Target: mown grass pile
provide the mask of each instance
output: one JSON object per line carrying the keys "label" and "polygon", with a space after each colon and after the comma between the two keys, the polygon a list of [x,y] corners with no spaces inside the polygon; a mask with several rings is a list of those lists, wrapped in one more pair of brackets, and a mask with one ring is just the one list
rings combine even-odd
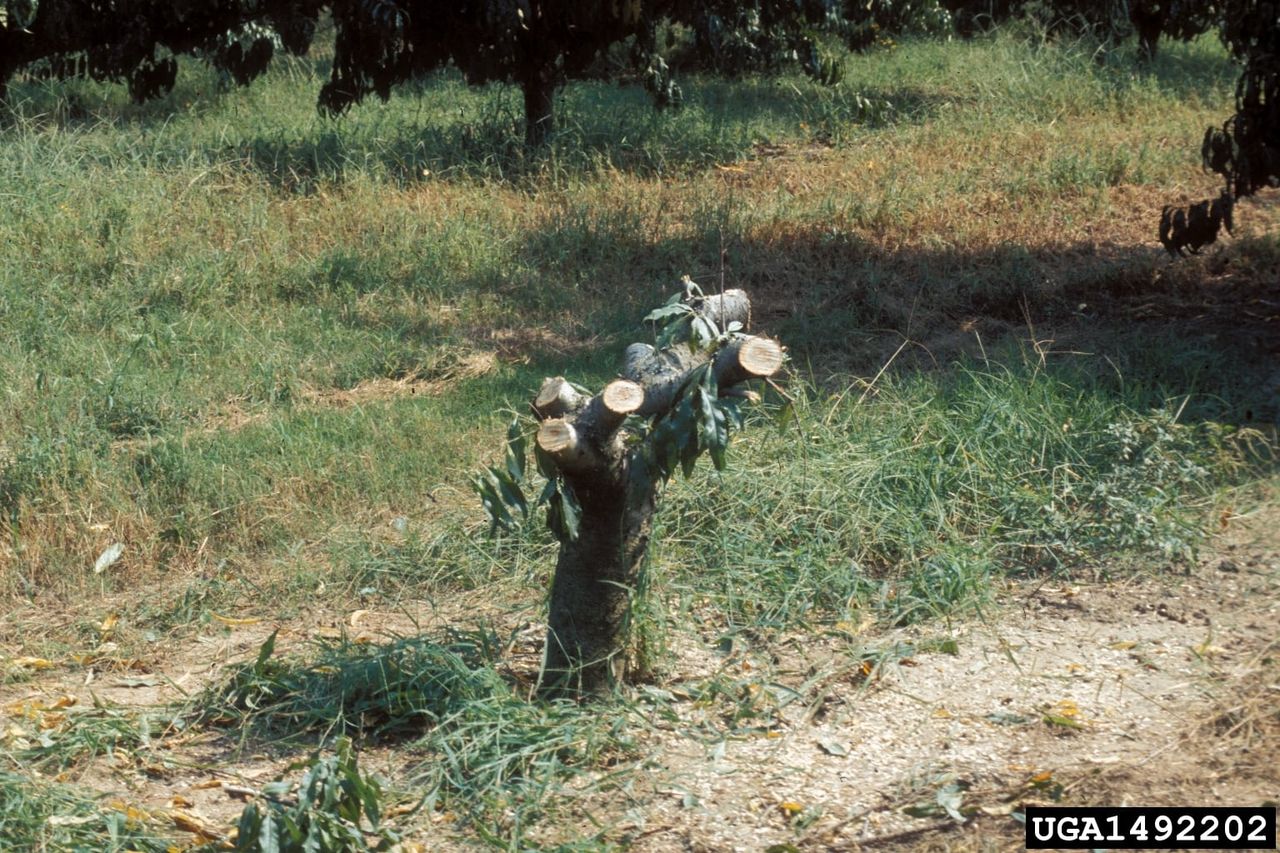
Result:
{"label": "mown grass pile", "polygon": [[[521,148],[516,93],[440,77],[332,123],[315,115],[320,64],[285,62],[251,89],[225,92],[200,68],[186,68],[172,97],[137,108],[96,84],[17,85],[15,113],[0,134],[0,593],[14,603],[3,629],[74,646],[108,601],[122,612],[118,640],[142,645],[205,623],[216,610],[286,618],[320,600],[389,602],[484,586],[534,612],[555,546],[542,529],[490,541],[466,475],[500,453],[502,426],[549,374],[596,386],[614,374],[614,356],[685,273],[713,291],[721,281],[752,293],[758,326],[784,340],[793,356],[788,400],[771,392],[731,451],[730,471],[671,484],[662,501],[646,619],[694,615],[712,631],[841,621],[857,609],[894,624],[982,606],[1002,577],[1040,572],[1108,572],[1185,563],[1226,508],[1247,506],[1249,485],[1275,475],[1273,378],[1257,341],[1222,328],[1137,321],[1115,302],[1190,299],[1223,266],[1262,282],[1280,259],[1274,234],[1240,238],[1222,257],[1170,267],[1153,242],[1159,206],[1212,187],[1197,170],[1198,137],[1230,101],[1235,72],[1213,40],[1169,46],[1147,72],[1122,55],[1098,64],[1089,45],[1034,45],[1008,32],[970,42],[916,43],[846,59],[845,83],[829,90],[802,78],[685,81],[686,109],[656,114],[637,88],[583,82],[564,91],[561,130],[541,155]],[[246,737],[320,741],[337,734],[409,738],[430,776],[417,781],[453,804],[473,803],[476,832],[513,848],[565,779],[629,748],[626,714],[535,703],[501,671],[499,644],[478,634],[318,647],[306,658],[265,656],[205,697],[209,717],[248,724]],[[6,836],[72,850],[129,832],[58,790],[2,779]],[[99,740],[21,754],[19,763],[64,766],[103,749],[115,717],[107,713]],[[121,559],[94,571],[97,556],[119,542]]]}

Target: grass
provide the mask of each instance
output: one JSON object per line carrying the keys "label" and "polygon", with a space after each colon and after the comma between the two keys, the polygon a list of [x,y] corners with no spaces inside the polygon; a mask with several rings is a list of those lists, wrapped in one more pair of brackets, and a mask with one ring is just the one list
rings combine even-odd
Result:
{"label": "grass", "polygon": [[[1169,45],[1149,72],[1123,54],[1099,65],[1087,43],[1039,45],[1008,31],[969,42],[915,42],[846,59],[845,83],[829,90],[800,77],[685,80],[686,109],[656,114],[636,87],[580,82],[563,91],[558,134],[538,157],[521,148],[517,93],[440,76],[333,123],[314,112],[323,62],[285,61],[250,89],[225,92],[199,67],[186,67],[172,96],[140,107],[96,83],[16,85],[16,112],[0,143],[0,558],[5,637],[76,646],[66,635],[118,612],[117,641],[141,645],[192,631],[220,612],[289,618],[320,602],[443,600],[466,588],[536,606],[555,545],[542,529],[491,541],[466,475],[499,452],[504,425],[549,374],[602,385],[645,311],[665,300],[681,275],[748,288],[759,323],[791,348],[790,402],[772,394],[734,446],[729,472],[670,485],[659,514],[648,621],[706,625],[711,637],[846,621],[915,622],[983,609],[1008,576],[1181,570],[1227,507],[1247,505],[1252,484],[1275,475],[1275,400],[1259,326],[1241,318],[1280,260],[1264,209],[1243,211],[1244,234],[1220,254],[1171,266],[1153,244],[1159,207],[1215,189],[1198,168],[1198,139],[1231,103],[1236,72],[1215,40]],[[412,744],[421,784],[494,846],[519,849],[566,786],[613,784],[607,766],[635,758],[638,714],[622,704],[599,712],[526,701],[529,674],[511,673],[501,637],[480,633],[318,646],[305,658],[268,654],[205,696],[206,718],[245,725],[245,738],[314,744],[339,733]],[[55,849],[100,849],[116,820],[73,793],[0,778],[8,837]],[[106,707],[15,755],[22,766],[62,767],[146,739],[139,717]],[[701,739],[767,725],[783,696],[757,681],[719,674],[694,687],[725,723]],[[96,573],[97,556],[118,542],[122,558]],[[47,824],[62,809],[84,823]]]}
{"label": "grass", "polygon": [[519,844],[528,827],[555,808],[554,797],[567,780],[584,777],[607,756],[612,763],[628,756],[634,736],[629,730],[643,723],[625,708],[584,708],[572,702],[530,702],[528,686],[501,676],[496,668],[505,663],[499,638],[484,629],[468,632],[449,631],[443,636],[426,633],[385,644],[326,643],[309,650],[308,657],[274,655],[275,634],[260,648],[257,658],[193,701],[194,723],[233,728],[243,738],[303,741],[353,735],[365,744],[406,743],[414,758],[407,776],[427,812],[447,811],[463,817],[483,839],[499,846]]}
{"label": "grass", "polygon": [[164,853],[174,842],[172,838],[157,831],[144,814],[121,803],[104,805],[82,792],[68,786],[35,780],[24,774],[0,771],[0,832],[11,849],[120,853],[131,850],[147,853]]}
{"label": "grass", "polygon": [[932,618],[986,602],[998,577],[1087,569],[1107,574],[1120,555],[1137,554],[1158,565],[1189,564],[1208,531],[1208,517],[1221,488],[1275,467],[1275,453],[1261,433],[1241,431],[1214,421],[1181,421],[1197,391],[1188,381],[1182,399],[1163,395],[1160,389],[1116,388],[1116,376],[1094,372],[1089,361],[1043,366],[1031,354],[1000,353],[992,363],[959,365],[954,371],[860,382],[831,395],[793,387],[794,403],[759,418],[735,448],[733,464],[722,480],[673,488],[661,515],[662,564],[672,566],[669,592],[748,622],[785,626],[811,617],[846,618],[849,610],[871,607],[892,623]]}

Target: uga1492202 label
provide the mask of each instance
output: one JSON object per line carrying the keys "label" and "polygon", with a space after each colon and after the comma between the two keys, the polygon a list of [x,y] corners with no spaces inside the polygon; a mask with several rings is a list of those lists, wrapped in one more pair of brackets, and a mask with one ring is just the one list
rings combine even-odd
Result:
{"label": "uga1492202 label", "polygon": [[1087,849],[1110,848],[1187,850],[1196,849],[1276,849],[1276,808],[1272,806],[1255,807],[1027,807],[1026,812],[1026,848],[1031,849]]}

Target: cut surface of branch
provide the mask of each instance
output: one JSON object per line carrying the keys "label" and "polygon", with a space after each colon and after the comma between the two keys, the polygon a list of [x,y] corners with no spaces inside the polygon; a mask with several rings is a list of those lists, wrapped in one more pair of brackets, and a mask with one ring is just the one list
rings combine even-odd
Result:
{"label": "cut surface of branch", "polygon": [[728,345],[717,354],[715,367],[718,383],[723,387],[734,385],[747,379],[769,377],[778,372],[784,362],[785,354],[780,343],[772,339],[754,336],[739,339]]}
{"label": "cut surface of branch", "polygon": [[602,406],[609,412],[622,418],[639,410],[644,400],[644,388],[639,384],[633,381],[625,379],[620,379],[610,382],[601,393]]}
{"label": "cut surface of branch", "polygon": [[563,419],[558,418],[545,421],[539,427],[536,439],[538,446],[555,460],[558,466],[567,471],[581,471],[599,468],[604,464],[590,443],[582,439],[574,425]]}
{"label": "cut surface of branch", "polygon": [[560,417],[582,405],[582,395],[563,377],[546,378],[533,402],[535,413],[542,419]]}

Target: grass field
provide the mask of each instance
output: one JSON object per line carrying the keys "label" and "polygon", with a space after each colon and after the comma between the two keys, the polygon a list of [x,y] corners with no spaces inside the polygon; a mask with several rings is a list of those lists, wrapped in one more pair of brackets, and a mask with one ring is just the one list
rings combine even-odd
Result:
{"label": "grass field", "polygon": [[[1124,54],[1098,64],[1087,44],[1039,45],[1009,33],[972,41],[913,43],[848,58],[844,84],[828,90],[802,78],[685,81],[686,109],[656,114],[636,86],[574,83],[561,95],[561,128],[545,153],[523,151],[517,91],[468,88],[446,75],[330,122],[314,110],[324,63],[286,61],[248,90],[225,91],[207,70],[187,66],[169,98],[133,107],[119,90],[86,83],[16,85],[14,118],[0,133],[0,551],[6,654],[80,673],[76,660],[109,636],[121,658],[155,656],[223,619],[303,620],[313,611],[449,600],[476,589],[535,620],[555,545],[541,529],[492,541],[466,477],[498,455],[505,424],[549,374],[597,386],[613,374],[623,345],[646,334],[636,322],[687,274],[708,287],[744,286],[756,302],[756,323],[791,348],[790,401],[770,391],[731,452],[731,471],[674,484],[664,494],[645,629],[669,645],[683,641],[662,626],[697,620],[715,637],[872,621],[883,626],[959,618],[994,604],[1008,579],[1106,577],[1183,570],[1214,531],[1274,500],[1279,399],[1274,316],[1280,249],[1272,205],[1242,204],[1238,237],[1205,257],[1172,263],[1154,241],[1159,207],[1216,191],[1198,165],[1199,136],[1228,111],[1237,73],[1215,40],[1168,46],[1149,71]],[[416,755],[449,756],[397,784],[429,788],[465,815],[458,835],[516,848],[571,774],[626,755],[636,710],[624,702],[599,714],[521,701],[493,641],[431,635],[407,646],[309,648],[262,660],[200,704],[249,726],[240,737],[315,748],[358,693]],[[125,723],[56,740],[82,752],[7,744],[12,766],[0,779],[8,836],[59,849],[138,848],[133,818],[47,824],[49,814],[96,816],[83,791],[24,786],[34,766],[74,767],[114,743]],[[614,844],[605,829],[582,832],[582,844]],[[423,683],[449,685],[438,700],[419,700]],[[11,661],[11,684],[42,677]],[[95,571],[97,558],[118,542],[119,560]]]}

